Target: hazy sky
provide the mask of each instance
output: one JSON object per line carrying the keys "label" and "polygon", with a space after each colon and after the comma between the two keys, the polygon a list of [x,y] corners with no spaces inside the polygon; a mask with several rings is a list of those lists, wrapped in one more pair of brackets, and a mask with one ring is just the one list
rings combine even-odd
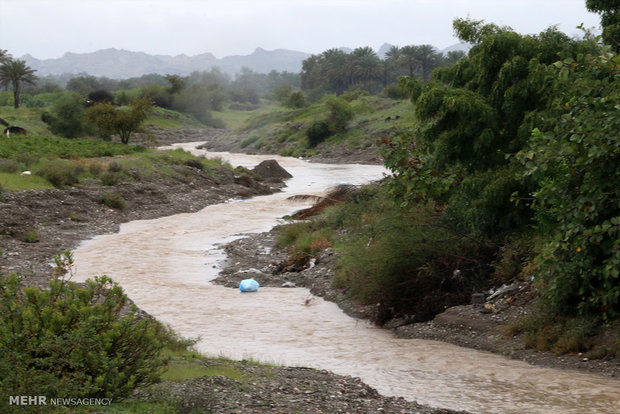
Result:
{"label": "hazy sky", "polygon": [[219,57],[252,53],[257,46],[269,50],[281,48],[317,53],[333,47],[349,47],[370,46],[377,49],[385,42],[401,46],[409,44],[432,44],[441,49],[458,42],[452,31],[452,20],[456,17],[469,17],[511,27],[521,33],[538,33],[552,25],[559,25],[559,29],[572,36],[580,32],[575,28],[581,23],[598,29],[600,16],[586,11],[585,0],[0,0],[0,49],[6,49],[16,58],[28,53],[40,59],[60,57],[66,52],[84,53],[106,48],[114,48],[166,55],[212,53]]}

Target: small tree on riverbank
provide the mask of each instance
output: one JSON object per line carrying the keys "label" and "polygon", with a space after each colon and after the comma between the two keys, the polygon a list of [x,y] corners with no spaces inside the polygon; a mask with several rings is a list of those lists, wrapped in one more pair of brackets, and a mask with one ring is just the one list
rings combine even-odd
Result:
{"label": "small tree on riverbank", "polygon": [[128,109],[122,108],[117,108],[108,103],[103,103],[97,104],[87,110],[86,115],[87,120],[95,124],[99,129],[101,136],[108,137],[115,132],[120,138],[122,143],[127,144],[133,132],[137,131],[141,124],[146,120],[148,112],[151,107],[151,103],[145,99],[137,99],[132,103]]}

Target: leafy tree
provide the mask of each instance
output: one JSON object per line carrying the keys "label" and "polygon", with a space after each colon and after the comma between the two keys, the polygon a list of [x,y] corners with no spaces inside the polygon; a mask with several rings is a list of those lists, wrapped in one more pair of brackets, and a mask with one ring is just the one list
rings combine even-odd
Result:
{"label": "leafy tree", "polygon": [[27,66],[25,60],[8,60],[0,66],[0,86],[11,86],[13,90],[14,104],[14,108],[19,108],[21,90],[24,83],[33,85],[37,78],[33,73],[36,71]]}
{"label": "leafy tree", "polygon": [[186,84],[187,78],[176,75],[166,74],[165,79],[170,83],[170,87],[168,89],[169,94],[174,94],[179,92],[184,88]]}
{"label": "leafy tree", "polygon": [[99,90],[106,89],[101,81],[97,78],[93,76],[89,75],[81,75],[73,78],[67,82],[66,89],[70,91],[76,92],[80,94],[85,96],[92,92]]}
{"label": "leafy tree", "polygon": [[372,48],[368,47],[361,47],[353,50],[350,56],[350,64],[351,86],[362,84],[366,84],[368,88],[371,83],[379,81],[381,79],[383,66],[379,58]]}
{"label": "leafy tree", "polygon": [[603,38],[607,44],[611,46],[615,51],[616,53],[620,53],[620,3],[616,0],[586,0],[586,6],[589,10],[601,14],[601,24],[603,27]]}
{"label": "leafy tree", "polygon": [[86,126],[84,122],[84,116],[85,112],[83,99],[77,94],[71,94],[69,95],[64,95],[52,105],[50,113],[46,115],[44,121],[50,124],[50,129],[54,134],[70,138],[75,138],[83,135],[86,131]]}
{"label": "leafy tree", "polygon": [[121,108],[116,108],[112,105],[107,103],[99,103],[87,109],[86,114],[86,119],[96,125],[99,129],[101,134],[105,136],[115,132],[120,138],[122,143],[127,144],[133,132],[137,130],[147,117],[148,112],[151,107],[150,101],[143,99],[137,99],[127,109]]}
{"label": "leafy tree", "polygon": [[88,100],[92,103],[113,103],[114,101],[114,95],[110,92],[106,90],[98,90],[88,94]]}
{"label": "leafy tree", "polygon": [[555,121],[535,130],[528,144],[516,157],[524,166],[523,179],[534,178],[538,184],[533,194],[533,206],[539,228],[548,235],[548,241],[537,259],[537,282],[542,296],[554,311],[566,315],[597,315],[605,319],[620,316],[620,171],[620,143],[618,139],[620,128],[620,67],[613,61],[614,55],[607,49],[595,54],[586,54],[575,60],[568,58],[557,63],[555,70],[560,80],[553,104],[543,116]]}
{"label": "leafy tree", "polygon": [[536,114],[550,103],[556,80],[547,67],[559,58],[572,56],[591,47],[572,39],[552,28],[536,36],[522,36],[506,28],[457,19],[454,24],[456,33],[463,40],[476,42],[467,58],[459,60],[454,67],[438,69],[433,75],[435,82],[424,85],[412,78],[403,81],[404,87],[412,92],[416,115],[420,122],[413,139],[406,133],[385,144],[386,165],[397,172],[402,187],[395,191],[407,200],[430,198],[443,204],[451,222],[469,232],[497,237],[524,226],[529,222],[531,211],[524,203],[516,205],[511,202],[511,193],[527,194],[531,191],[532,181],[518,179],[507,155],[517,153],[529,139],[530,132],[538,120]]}
{"label": "leafy tree", "polygon": [[291,95],[293,91],[293,89],[291,85],[287,83],[283,83],[276,86],[273,91],[274,96],[276,100],[282,104],[285,104]]}

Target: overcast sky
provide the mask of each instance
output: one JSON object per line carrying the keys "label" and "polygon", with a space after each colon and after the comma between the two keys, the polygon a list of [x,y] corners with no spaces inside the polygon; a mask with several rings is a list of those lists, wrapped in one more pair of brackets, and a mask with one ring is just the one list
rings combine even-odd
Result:
{"label": "overcast sky", "polygon": [[580,33],[575,27],[582,23],[587,27],[599,27],[599,16],[585,10],[585,0],[0,0],[0,49],[6,49],[16,58],[28,53],[40,59],[61,57],[65,52],[85,53],[107,48],[113,48],[167,55],[212,53],[218,58],[238,54],[250,54],[258,47],[270,50],[281,48],[316,53],[335,47],[349,47],[370,46],[377,49],[385,42],[400,46],[411,44],[431,44],[441,49],[459,42],[452,33],[452,20],[456,17],[469,17],[511,27],[521,33],[537,33],[554,24],[571,36]]}

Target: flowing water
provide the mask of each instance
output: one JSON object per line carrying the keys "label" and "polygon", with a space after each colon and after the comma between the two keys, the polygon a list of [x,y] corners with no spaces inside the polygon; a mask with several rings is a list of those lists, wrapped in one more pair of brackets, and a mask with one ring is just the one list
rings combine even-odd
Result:
{"label": "flowing water", "polygon": [[[276,158],[281,165],[294,175],[285,192],[210,206],[198,212],[123,224],[117,234],[99,236],[82,244],[75,252],[77,270],[74,281],[105,274],[117,281],[141,308],[170,325],[182,335],[201,338],[197,346],[201,352],[211,355],[325,369],[344,375],[357,376],[383,394],[403,397],[433,406],[489,413],[617,413],[620,406],[620,381],[589,374],[541,368],[495,355],[432,341],[393,338],[391,333],[345,315],[335,304],[316,298],[306,305],[309,292],[305,289],[260,288],[258,293],[242,294],[237,290],[210,284],[224,255],[218,246],[248,233],[268,230],[283,216],[306,206],[286,199],[293,194],[322,194],[328,187],[344,182],[359,184],[380,178],[385,170],[378,166],[310,164],[298,159],[221,153],[210,153],[231,160],[232,164],[251,167],[268,158]],[[189,149],[196,145],[184,144],[179,146]]]}

